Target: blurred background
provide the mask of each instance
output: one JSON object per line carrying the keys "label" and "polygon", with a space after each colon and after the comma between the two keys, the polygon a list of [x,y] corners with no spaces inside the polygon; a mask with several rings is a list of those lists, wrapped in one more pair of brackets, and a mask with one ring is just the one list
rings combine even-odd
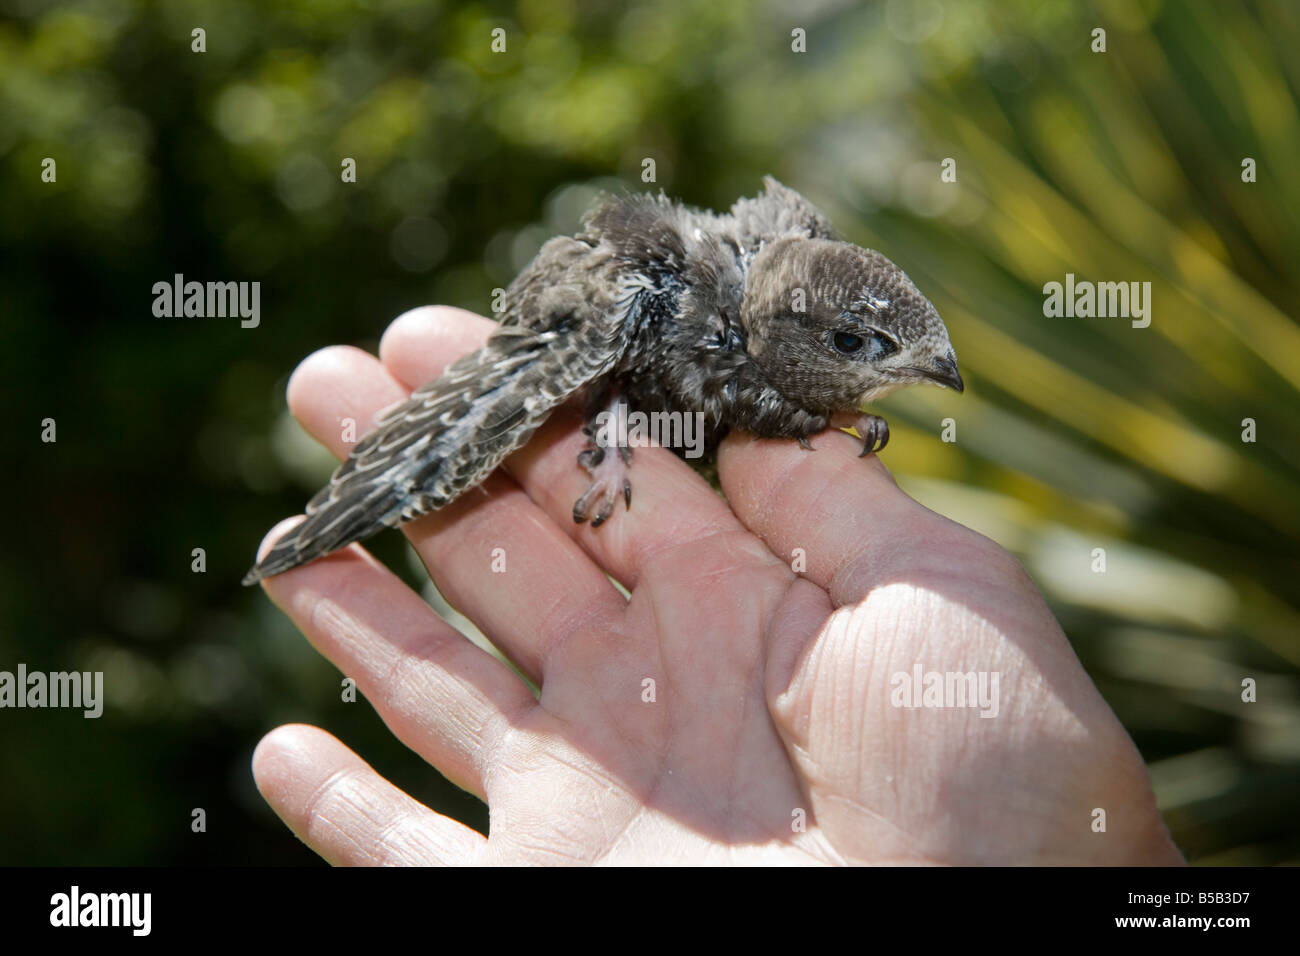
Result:
{"label": "blurred background", "polygon": [[[715,2],[264,2],[0,0],[0,406],[9,433],[0,593],[0,670],[104,670],[107,707],[98,721],[64,710],[0,712],[0,864],[289,864],[315,861],[260,801],[248,767],[260,735],[286,720],[322,724],[418,799],[483,829],[487,812],[394,741],[367,703],[341,704],[339,678],[258,591],[238,586],[264,531],[305,503],[333,466],[285,413],[286,377],[311,350],[340,341],[373,348],[390,319],[414,306],[438,301],[481,311],[549,235],[570,231],[597,190],[661,189],[696,205],[724,209],[771,173],[820,204],[846,238],[882,251],[906,270],[947,320],[968,386],[966,394],[912,388],[882,403],[895,433],[884,459],[912,495],[1014,550],[1040,584],[1092,676],[1149,761],[1162,810],[1180,847],[1198,864],[1271,864],[1300,862],[1300,329],[1296,324],[1300,241],[1300,6],[1284,2]],[[1069,273],[1094,281],[1150,281],[1154,308],[1149,329],[1118,319],[1044,317],[1042,286]],[[197,281],[261,281],[261,320],[154,318],[152,286],[178,273]],[[394,533],[373,549],[419,587],[424,579]],[[207,810],[207,833],[190,832],[193,808]],[[341,182],[343,159],[356,159],[357,182]],[[40,441],[44,419],[55,419],[57,442]],[[1257,682],[1257,702],[1242,703],[1244,679]],[[943,159],[955,159],[956,182],[941,181]],[[1242,182],[1243,159],[1255,160],[1257,182]],[[206,572],[192,571],[192,549],[204,548]],[[56,181],[42,181],[44,158],[56,159]],[[654,159],[656,182],[642,183],[643,160]],[[950,416],[956,443],[938,437]]]}

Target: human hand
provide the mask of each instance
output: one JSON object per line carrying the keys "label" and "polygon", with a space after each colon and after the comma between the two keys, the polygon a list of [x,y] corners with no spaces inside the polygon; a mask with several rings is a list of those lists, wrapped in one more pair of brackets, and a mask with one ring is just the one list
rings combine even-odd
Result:
{"label": "human hand", "polygon": [[[330,862],[343,864],[720,863],[1182,863],[1156,810],[1146,770],[1130,739],[1085,674],[1061,629],[1018,562],[993,542],[928,510],[901,492],[875,455],[859,460],[860,441],[838,431],[816,436],[810,453],[797,444],[732,435],[722,445],[718,468],[726,502],[670,451],[645,447],[634,452],[634,505],[598,529],[573,524],[571,507],[589,479],[574,462],[583,442],[578,415],[558,413],[488,481],[446,508],[402,528],[443,592],[541,689],[539,699],[507,666],[467,641],[358,545],[262,583],[269,595],[319,649],[359,686],[397,736],[454,782],[488,801],[491,838],[431,811],[396,789],[327,732],[300,725],[281,726],[261,741],[252,763],[259,790],[296,834]],[[310,433],[342,458],[341,418],[365,423],[486,339],[494,323],[458,310],[429,308],[406,313],[389,327],[377,358],[338,346],[309,356],[289,382],[289,407]],[[923,671],[997,674],[996,716],[980,717],[981,707],[903,707],[890,702],[918,662]],[[495,548],[504,549],[506,572],[491,572]],[[1106,832],[1093,832],[1094,808],[1105,810]],[[805,556],[806,570],[791,571],[795,548]],[[605,571],[627,587],[629,601],[608,581]]]}

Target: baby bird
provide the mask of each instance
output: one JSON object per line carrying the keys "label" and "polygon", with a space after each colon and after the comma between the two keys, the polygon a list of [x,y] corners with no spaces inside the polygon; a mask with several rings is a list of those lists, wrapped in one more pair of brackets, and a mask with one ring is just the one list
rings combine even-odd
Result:
{"label": "baby bird", "polygon": [[250,585],[443,506],[484,480],[509,453],[523,445],[558,406],[572,399],[587,405],[589,443],[578,459],[594,480],[573,508],[575,521],[599,526],[611,515],[620,496],[631,507],[630,448],[620,444],[612,455],[594,423],[621,402],[640,412],[700,413],[708,453],[732,428],[801,442],[833,425],[853,425],[864,438],[863,456],[884,447],[890,434],[884,418],[860,414],[860,406],[907,384],[930,381],[962,392],[963,384],[946,328],[935,310],[902,270],[880,254],[838,239],[824,215],[802,196],[768,176],[762,196],[738,201],[726,215],[696,210],[665,198],[641,195],[605,199],[589,212],[577,236],[551,238],[507,289],[501,325],[480,350],[461,359],[385,416],[306,506],[307,518],[285,534],[243,580]]}

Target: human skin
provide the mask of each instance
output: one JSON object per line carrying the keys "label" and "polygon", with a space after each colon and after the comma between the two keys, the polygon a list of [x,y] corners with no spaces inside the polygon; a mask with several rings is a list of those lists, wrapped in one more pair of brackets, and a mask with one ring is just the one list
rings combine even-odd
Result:
{"label": "human skin", "polygon": [[[1018,562],[994,542],[921,506],[900,490],[876,455],[860,458],[861,442],[837,430],[813,438],[813,448],[733,434],[720,447],[719,474],[725,501],[683,461],[662,448],[635,450],[633,505],[597,529],[573,523],[572,506],[589,478],[574,462],[584,443],[579,413],[565,409],[485,483],[445,508],[402,527],[442,592],[541,690],[538,698],[508,666],[462,637],[358,545],[263,582],[266,592],[325,656],[352,678],[400,740],[453,781],[488,802],[490,838],[432,811],[401,792],[324,729],[282,726],[261,740],[252,763],[259,790],[289,827],[326,860],[338,864],[1182,864],[1157,810],[1146,769],[1130,738],[1086,675],[1055,618]],[[494,323],[461,310],[426,307],[403,315],[386,331],[378,359],[351,347],[329,347],[303,361],[289,383],[289,407],[308,432],[341,458],[349,452],[339,422],[353,417],[359,429],[488,337]],[[999,709],[894,707],[890,678],[920,662],[924,671],[997,673]],[[807,567],[791,570],[797,548]]]}

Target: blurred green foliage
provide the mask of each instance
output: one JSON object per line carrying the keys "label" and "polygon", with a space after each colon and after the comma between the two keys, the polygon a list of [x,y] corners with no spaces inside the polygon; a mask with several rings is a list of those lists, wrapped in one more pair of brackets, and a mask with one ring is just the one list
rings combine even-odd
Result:
{"label": "blurred green foliage", "polygon": [[[947,320],[969,386],[965,396],[914,388],[885,402],[896,436],[885,457],[909,492],[1016,551],[1045,591],[1089,671],[1149,759],[1166,820],[1193,861],[1267,864],[1300,859],[1300,554],[1300,335],[1298,306],[1300,7],[1282,2],[1013,2],[600,3],[253,2],[0,0],[0,369],[12,456],[3,478],[9,508],[0,578],[0,668],[105,670],[109,704],[97,722],[63,710],[0,712],[0,863],[275,863],[312,861],[260,802],[247,767],[261,733],[289,719],[322,723],[419,799],[483,828],[487,813],[396,744],[368,706],[340,704],[338,676],[255,591],[238,587],[257,541],[276,519],[298,510],[331,467],[284,413],[286,375],[310,350],[339,341],[372,346],[392,316],[429,301],[480,310],[551,233],[571,230],[596,187],[639,189],[643,157],[656,160],[657,186],[700,206],[725,207],[771,173],[820,203],[847,238],[881,250],[906,269]],[[242,330],[237,319],[154,319],[151,287],[179,272],[191,279],[262,282],[262,324]],[[1153,323],[1043,317],[1043,285],[1070,272],[1085,280],[1152,282]],[[374,549],[418,581],[395,534]],[[208,833],[190,833],[192,808],[207,809]],[[1241,703],[1242,679],[1258,681],[1258,703]],[[56,419],[57,444],[38,440],[43,419]],[[956,159],[957,183],[940,181],[942,158]],[[340,181],[343,158],[357,160],[357,183]],[[1092,573],[1093,548],[1106,548],[1107,573]],[[1093,28],[1107,29],[1107,52],[1091,51]],[[1242,182],[1243,158],[1257,160],[1258,182]],[[195,547],[206,549],[207,573],[190,571]],[[793,29],[807,31],[807,53],[791,52]],[[956,420],[956,444],[938,439],[946,417]],[[506,53],[491,52],[491,30],[505,29]],[[206,53],[192,52],[193,29],[206,30]],[[1244,418],[1257,422],[1257,442],[1242,442]],[[57,181],[41,180],[44,158],[56,159]]]}

